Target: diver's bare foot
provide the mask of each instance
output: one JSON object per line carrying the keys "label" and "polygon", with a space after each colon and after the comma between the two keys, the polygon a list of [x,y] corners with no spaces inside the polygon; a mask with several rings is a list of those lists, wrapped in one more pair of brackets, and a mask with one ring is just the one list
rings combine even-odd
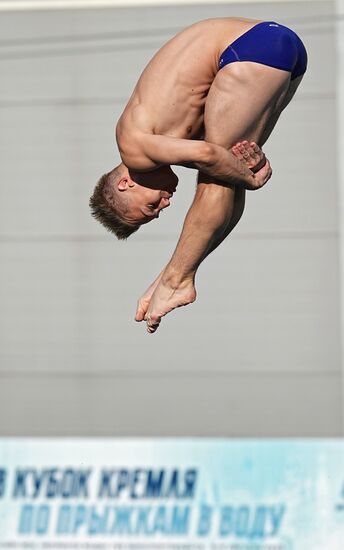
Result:
{"label": "diver's bare foot", "polygon": [[136,321],[143,321],[148,310],[151,298],[153,294],[159,283],[163,273],[163,270],[152,284],[148,288],[139,300],[138,300],[136,313],[135,318]]}
{"label": "diver's bare foot", "polygon": [[246,164],[254,173],[258,171],[265,165],[266,161],[265,155],[260,147],[254,142],[245,141],[239,142],[232,147],[231,151],[238,159],[243,160]]}
{"label": "diver's bare foot", "polygon": [[192,280],[182,282],[176,287],[170,286],[161,280],[158,285],[151,298],[148,310],[145,316],[145,318],[147,325],[147,330],[149,333],[153,333],[158,329],[162,317],[173,310],[179,307],[188,305],[196,300],[196,291]]}

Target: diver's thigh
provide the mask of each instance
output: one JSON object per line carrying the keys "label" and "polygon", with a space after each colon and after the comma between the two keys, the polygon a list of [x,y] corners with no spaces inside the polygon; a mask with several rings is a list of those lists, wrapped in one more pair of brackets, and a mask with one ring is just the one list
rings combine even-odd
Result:
{"label": "diver's thigh", "polygon": [[270,116],[268,121],[264,128],[263,132],[260,137],[260,145],[262,146],[266,142],[273,130],[277,122],[282,111],[286,108],[294,96],[298,87],[303,79],[303,75],[291,81],[287,91],[279,108]]}
{"label": "diver's thigh", "polygon": [[226,66],[218,72],[209,91],[206,102],[204,119],[206,140],[219,144],[228,148],[236,142],[244,139],[253,140],[258,143],[270,118],[279,110],[288,91],[291,76],[289,72],[277,69],[253,62],[237,62]]}
{"label": "diver's thigh", "polygon": [[283,101],[281,111],[285,109],[290,102],[294,96],[304,76],[305,75],[301,75],[290,82],[287,92]]}

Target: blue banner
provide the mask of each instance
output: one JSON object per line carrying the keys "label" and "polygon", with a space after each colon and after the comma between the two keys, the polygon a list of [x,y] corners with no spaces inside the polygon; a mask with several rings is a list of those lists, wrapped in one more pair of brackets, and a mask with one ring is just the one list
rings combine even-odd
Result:
{"label": "blue banner", "polygon": [[333,440],[245,440],[185,439],[0,439],[0,548],[131,550],[344,550],[344,442]]}

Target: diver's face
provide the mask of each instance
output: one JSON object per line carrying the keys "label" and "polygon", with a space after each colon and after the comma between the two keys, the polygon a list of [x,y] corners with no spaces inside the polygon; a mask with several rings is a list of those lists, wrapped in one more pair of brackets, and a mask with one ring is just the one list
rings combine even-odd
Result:
{"label": "diver's face", "polygon": [[170,206],[170,202],[178,184],[178,178],[171,169],[170,167],[165,166],[151,172],[142,173],[130,172],[131,180],[134,184],[129,189],[129,193],[127,193],[128,207],[125,217],[129,222],[133,222],[139,224],[144,224],[158,218],[162,210]]}

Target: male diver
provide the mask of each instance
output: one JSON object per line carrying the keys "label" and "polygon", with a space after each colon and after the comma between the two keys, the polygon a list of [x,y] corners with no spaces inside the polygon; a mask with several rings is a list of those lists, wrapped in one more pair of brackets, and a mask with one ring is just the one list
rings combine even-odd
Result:
{"label": "male diver", "polygon": [[119,238],[126,238],[143,224],[157,218],[161,210],[169,205],[178,181],[170,166],[176,164],[198,169],[197,187],[194,199],[186,217],[180,238],[171,260],[138,302],[136,321],[146,320],[148,332],[155,332],[163,316],[177,307],[191,303],[196,299],[195,275],[202,260],[219,245],[239,221],[244,209],[246,189],[253,190],[262,187],[271,176],[271,167],[260,148],[268,138],[282,112],[294,95],[307,68],[307,53],[301,40],[292,30],[273,21],[262,21],[239,18],[220,18],[201,21],[180,32],[160,49],[145,68],[116,126],[116,137],[122,163],[100,179],[90,200],[93,215]]}

